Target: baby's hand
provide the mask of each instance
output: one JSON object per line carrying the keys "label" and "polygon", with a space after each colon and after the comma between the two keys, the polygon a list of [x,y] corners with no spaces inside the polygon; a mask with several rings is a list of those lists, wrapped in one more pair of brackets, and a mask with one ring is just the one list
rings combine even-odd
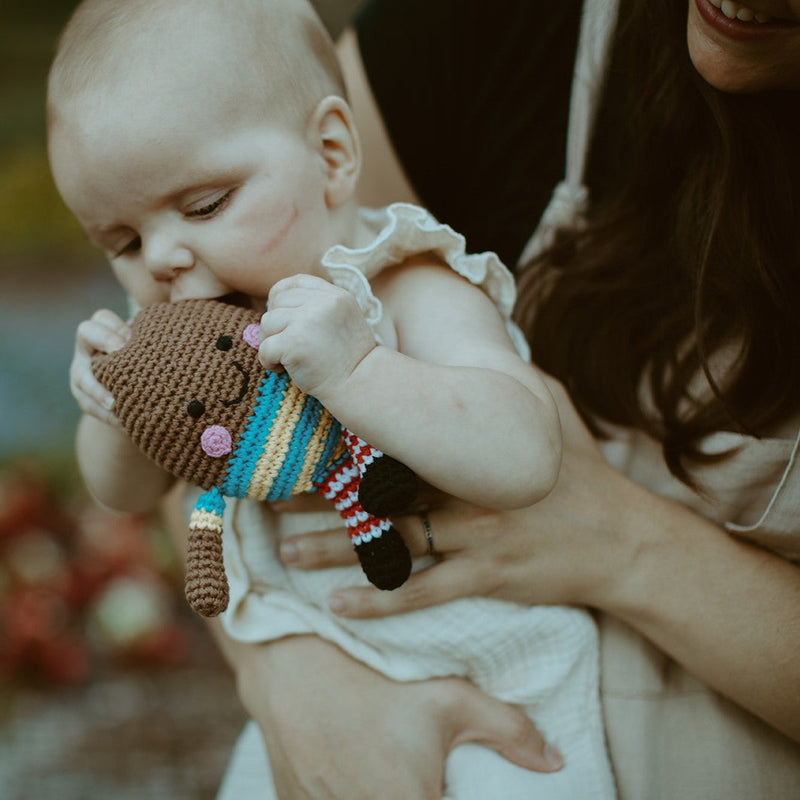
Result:
{"label": "baby's hand", "polygon": [[130,337],[130,327],[112,311],[103,309],[95,312],[91,318],[80,323],[77,328],[75,350],[70,369],[70,388],[73,396],[83,412],[109,424],[119,427],[119,423],[111,410],[113,403],[113,397],[94,377],[91,367],[91,357],[97,353],[111,353],[123,347]]}
{"label": "baby's hand", "polygon": [[285,368],[299,388],[323,401],[325,393],[333,390],[348,378],[360,362],[376,345],[373,333],[364,319],[356,300],[349,292],[315,276],[300,274],[280,281],[273,286],[269,294],[267,311],[261,318],[262,342],[259,349],[259,359],[265,368],[273,369],[280,365]]}

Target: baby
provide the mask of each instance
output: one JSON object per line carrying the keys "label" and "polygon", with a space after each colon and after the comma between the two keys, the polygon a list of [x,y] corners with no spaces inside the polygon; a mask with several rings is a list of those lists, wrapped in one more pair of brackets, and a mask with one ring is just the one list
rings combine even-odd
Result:
{"label": "baby", "polygon": [[[299,388],[318,399],[347,429],[412,468],[423,480],[444,492],[493,508],[523,507],[544,497],[554,485],[561,456],[557,411],[540,374],[528,363],[525,342],[509,318],[515,295],[513,277],[492,253],[466,254],[464,238],[417,206],[398,203],[382,209],[361,209],[355,196],[362,154],[331,41],[306,0],[88,0],[79,6],[61,38],[48,85],[49,150],[53,175],[60,193],[138,308],[160,301],[219,298],[261,309],[259,360],[267,368],[285,369]],[[226,513],[223,537],[232,602],[221,619],[229,636],[251,642],[308,632],[322,636],[398,681],[458,674],[524,709],[565,756],[566,768],[549,775],[524,770],[478,744],[459,745],[447,758],[446,798],[608,798],[615,794],[604,747],[597,686],[597,644],[591,617],[580,610],[555,607],[530,608],[489,600],[463,600],[410,615],[378,620],[344,620],[328,612],[325,598],[334,587],[364,581],[357,568],[306,573],[283,568],[273,555],[282,536],[336,525],[328,513],[275,514],[266,504],[238,500]],[[137,451],[114,417],[113,400],[92,375],[91,358],[121,348],[130,333],[126,322],[104,309],[78,326],[70,387],[84,414],[77,433],[77,463],[96,499],[120,510],[151,511],[172,484],[172,478]],[[268,784],[268,770],[252,729],[244,738],[226,786],[235,797],[237,773],[256,764]]]}

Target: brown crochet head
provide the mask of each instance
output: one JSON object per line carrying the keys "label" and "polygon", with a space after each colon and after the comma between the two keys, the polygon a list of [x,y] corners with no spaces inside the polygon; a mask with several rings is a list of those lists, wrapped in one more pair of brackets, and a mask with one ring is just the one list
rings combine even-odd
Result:
{"label": "brown crochet head", "polygon": [[218,614],[228,606],[228,587],[222,555],[224,496],[277,501],[312,489],[329,498],[342,516],[368,578],[380,588],[391,589],[401,584],[411,571],[408,549],[385,515],[407,507],[416,495],[416,477],[412,471],[352,435],[343,438],[341,424],[315,399],[302,393],[285,373],[266,371],[258,361],[259,313],[213,300],[189,300],[148,306],[133,319],[131,339],[122,350],[93,357],[94,376],[115,396],[114,413],[135,444],[158,465],[177,477],[208,490],[198,499],[190,519],[186,572],[186,596],[193,608],[205,617]]}
{"label": "brown crochet head", "polygon": [[[99,353],[92,361],[94,375],[115,396],[114,412],[134,443],[157,464],[177,477],[208,490],[220,484],[226,469],[229,455],[243,429],[264,372],[257,359],[259,315],[254,311],[210,300],[191,300],[148,306],[132,322],[132,337],[124,348],[109,355]],[[193,609],[205,616],[216,616],[228,606],[229,590],[223,563],[221,523],[200,514],[199,521],[190,526],[186,568],[186,596]]]}
{"label": "brown crochet head", "polygon": [[133,320],[131,340],[123,349],[110,355],[100,354],[93,359],[93,373],[115,398],[114,412],[136,445],[149,457],[164,469],[188,482],[208,489],[219,483],[227,461],[208,453],[214,447],[214,425],[226,429],[235,441],[254,402],[263,370],[257,359],[259,314],[255,311],[210,300],[187,300],[172,304],[164,303],[148,307]]}

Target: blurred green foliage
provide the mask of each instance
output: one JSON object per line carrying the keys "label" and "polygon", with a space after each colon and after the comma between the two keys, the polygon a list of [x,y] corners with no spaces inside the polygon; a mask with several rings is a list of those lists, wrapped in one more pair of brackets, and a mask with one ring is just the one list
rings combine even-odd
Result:
{"label": "blurred green foliage", "polygon": [[4,150],[0,163],[0,264],[55,254],[77,256],[93,252],[78,224],[64,206],[52,182],[44,146],[33,142],[20,142]]}
{"label": "blurred green foliage", "polygon": [[44,103],[46,76],[59,31],[75,5],[74,0],[35,0],[29,3],[4,2],[0,11],[0,52],[4,53],[0,67],[0,100],[3,110],[0,120],[0,150],[5,151],[9,147],[22,141],[44,143]]}
{"label": "blurred green foliage", "polygon": [[46,153],[44,109],[47,72],[59,31],[75,6],[75,0],[34,0],[34,2],[16,3],[8,1],[0,3],[0,51],[4,55],[0,64],[0,226],[0,267],[7,268],[21,260],[28,261],[57,253],[64,256],[82,256],[93,252],[56,192],[50,176]]}

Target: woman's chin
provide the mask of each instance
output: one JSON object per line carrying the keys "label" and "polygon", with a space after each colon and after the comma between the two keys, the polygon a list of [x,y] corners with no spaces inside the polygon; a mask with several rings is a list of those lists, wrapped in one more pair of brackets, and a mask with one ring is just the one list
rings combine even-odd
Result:
{"label": "woman's chin", "polygon": [[[777,21],[762,25],[737,23],[726,19],[704,0],[690,0],[687,27],[687,41],[690,58],[698,74],[711,86],[725,93],[750,93],[763,91],[800,89],[800,25],[786,21]],[[726,30],[722,23],[716,28],[708,23],[699,9],[706,6],[712,9],[717,17],[721,17],[734,31]]]}
{"label": "woman's chin", "polygon": [[690,28],[688,39],[689,55],[695,69],[704,81],[719,91],[732,94],[750,93],[780,88],[755,65],[748,64],[744,59],[738,58],[699,34],[694,35]]}

